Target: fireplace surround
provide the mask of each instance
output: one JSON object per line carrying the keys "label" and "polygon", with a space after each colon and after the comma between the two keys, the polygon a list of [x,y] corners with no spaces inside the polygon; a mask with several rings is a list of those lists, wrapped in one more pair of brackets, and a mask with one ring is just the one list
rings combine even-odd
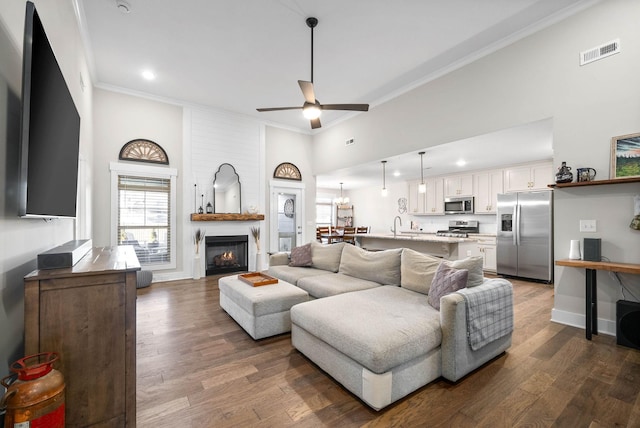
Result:
{"label": "fireplace surround", "polygon": [[244,271],[248,271],[248,235],[233,235],[231,236],[205,236],[205,243],[206,267],[206,276],[212,275]]}

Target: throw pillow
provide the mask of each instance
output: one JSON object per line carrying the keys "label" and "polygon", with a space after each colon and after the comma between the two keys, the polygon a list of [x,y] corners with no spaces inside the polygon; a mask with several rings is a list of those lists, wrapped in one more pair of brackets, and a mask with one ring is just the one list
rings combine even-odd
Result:
{"label": "throw pillow", "polygon": [[401,258],[401,287],[423,294],[429,294],[429,289],[436,271],[443,259],[425,254],[407,248],[403,248]]}
{"label": "throw pillow", "polygon": [[384,285],[399,285],[401,272],[401,255],[402,249],[391,249],[373,252],[365,250],[354,245],[346,245],[343,251],[339,269],[340,273],[350,276],[375,282]]}
{"label": "throw pillow", "polygon": [[467,269],[469,272],[468,277],[468,281],[465,287],[474,287],[480,285],[484,282],[483,265],[483,258],[480,256],[476,256],[470,257],[460,260],[452,261],[445,261],[449,266],[456,269]]}
{"label": "throw pillow", "polygon": [[312,240],[311,244],[312,258],[312,266],[315,268],[325,270],[332,272],[338,272],[342,253],[345,244],[343,242],[331,244],[321,244]]}
{"label": "throw pillow", "polygon": [[455,269],[449,266],[445,263],[441,263],[438,267],[433,279],[428,297],[428,301],[431,306],[440,311],[440,298],[443,296],[464,288],[467,282],[468,274],[468,270],[464,269]]}
{"label": "throw pillow", "polygon": [[290,261],[289,266],[300,267],[308,267],[312,266],[311,243],[305,245],[293,248],[291,251]]}

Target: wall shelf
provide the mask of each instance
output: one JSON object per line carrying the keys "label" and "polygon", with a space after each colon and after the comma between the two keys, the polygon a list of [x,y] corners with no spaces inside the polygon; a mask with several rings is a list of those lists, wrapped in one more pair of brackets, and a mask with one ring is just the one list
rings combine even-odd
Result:
{"label": "wall shelf", "polygon": [[557,188],[578,187],[587,186],[602,185],[627,183],[640,182],[640,177],[630,177],[628,178],[611,179],[605,180],[601,180],[582,182],[560,183],[547,185],[552,188]]}
{"label": "wall shelf", "polygon": [[191,216],[191,221],[255,221],[264,220],[264,214],[239,214],[235,213],[205,214],[200,214],[192,213]]}

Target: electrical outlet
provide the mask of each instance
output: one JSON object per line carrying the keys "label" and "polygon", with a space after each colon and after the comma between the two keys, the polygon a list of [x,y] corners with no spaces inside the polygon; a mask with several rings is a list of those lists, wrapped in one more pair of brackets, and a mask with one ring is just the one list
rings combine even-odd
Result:
{"label": "electrical outlet", "polygon": [[355,143],[354,138],[350,138],[345,141],[345,145],[347,146],[351,145]]}
{"label": "electrical outlet", "polygon": [[580,220],[579,224],[580,232],[596,232],[596,220]]}
{"label": "electrical outlet", "polygon": [[472,252],[471,250],[467,250],[467,257],[471,257],[472,256]]}

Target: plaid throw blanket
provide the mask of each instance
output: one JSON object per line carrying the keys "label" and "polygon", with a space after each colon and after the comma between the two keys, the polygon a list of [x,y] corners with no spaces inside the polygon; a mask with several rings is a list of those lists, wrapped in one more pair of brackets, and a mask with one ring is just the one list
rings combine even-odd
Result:
{"label": "plaid throw blanket", "polygon": [[457,291],[465,297],[467,321],[467,335],[471,349],[475,351],[489,343],[506,335],[513,331],[513,293],[511,284],[503,279],[492,280],[497,286],[489,288],[479,287],[465,288]]}

